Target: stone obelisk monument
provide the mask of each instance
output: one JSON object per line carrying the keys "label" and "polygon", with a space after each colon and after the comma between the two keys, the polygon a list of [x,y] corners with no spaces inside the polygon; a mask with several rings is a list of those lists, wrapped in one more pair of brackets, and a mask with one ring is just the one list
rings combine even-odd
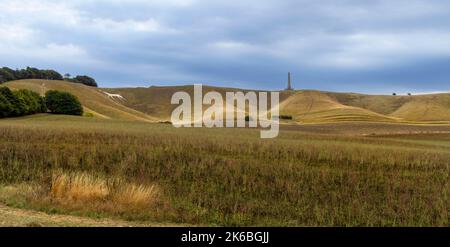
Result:
{"label": "stone obelisk monument", "polygon": [[292,73],[288,72],[288,86],[286,90],[293,90],[292,84],[291,81],[291,74]]}

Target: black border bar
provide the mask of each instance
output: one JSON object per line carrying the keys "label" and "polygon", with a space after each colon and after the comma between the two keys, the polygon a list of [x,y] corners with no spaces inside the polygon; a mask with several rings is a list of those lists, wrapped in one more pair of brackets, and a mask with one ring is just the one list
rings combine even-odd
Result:
{"label": "black border bar", "polygon": [[[424,244],[428,245],[432,242],[439,241],[443,243],[450,243],[450,233],[449,228],[327,228],[316,228],[302,227],[298,228],[248,227],[243,228],[221,227],[167,227],[145,228],[44,228],[0,228],[0,239],[5,240],[10,240],[14,243],[28,242],[64,246],[68,244],[85,245],[98,245],[102,246],[107,243],[122,246],[130,246],[130,244],[141,246],[269,246],[301,246],[306,243],[323,244],[356,245],[357,246],[395,244]],[[216,237],[212,243],[206,236],[212,234]],[[181,241],[188,233],[191,241]],[[200,240],[202,236],[204,241],[194,242],[194,235]],[[265,235],[269,239],[264,239]],[[232,241],[227,242],[227,238]]]}

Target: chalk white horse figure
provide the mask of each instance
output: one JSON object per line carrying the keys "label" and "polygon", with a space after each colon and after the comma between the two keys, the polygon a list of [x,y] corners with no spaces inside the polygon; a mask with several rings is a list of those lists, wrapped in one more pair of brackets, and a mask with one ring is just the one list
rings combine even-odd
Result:
{"label": "chalk white horse figure", "polygon": [[126,101],[126,99],[122,96],[119,94],[113,94],[106,92],[102,92],[104,93],[110,98],[114,99],[116,98],[120,100]]}

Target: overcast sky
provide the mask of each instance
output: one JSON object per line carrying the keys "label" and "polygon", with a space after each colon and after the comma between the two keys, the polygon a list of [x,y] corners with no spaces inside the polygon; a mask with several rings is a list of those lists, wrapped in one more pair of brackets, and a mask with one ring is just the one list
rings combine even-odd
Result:
{"label": "overcast sky", "polygon": [[85,74],[95,77],[101,87],[122,87],[202,83],[211,85],[261,89],[280,89],[285,87],[288,70],[292,72],[295,88],[376,93],[450,91],[450,0],[273,0],[101,0],[43,1],[0,0],[0,66],[19,68],[30,66],[41,68],[53,68],[62,73]]}

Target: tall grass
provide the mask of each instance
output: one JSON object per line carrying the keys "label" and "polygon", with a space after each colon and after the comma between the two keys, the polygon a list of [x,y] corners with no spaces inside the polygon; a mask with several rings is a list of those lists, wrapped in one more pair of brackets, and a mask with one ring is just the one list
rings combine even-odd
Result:
{"label": "tall grass", "polygon": [[72,175],[72,176],[64,174],[59,174],[53,176],[51,187],[51,193],[52,198],[63,201],[81,201],[85,202],[99,200],[106,198],[109,194],[109,190],[105,181],[98,178],[93,177],[92,175],[82,174]]}
{"label": "tall grass", "polygon": [[[0,181],[5,184],[35,183],[47,188],[52,197],[65,200],[100,201],[124,205],[131,201],[135,206],[153,200],[152,208],[136,210],[123,205],[121,212],[86,206],[85,211],[100,210],[103,214],[130,219],[166,221],[193,224],[222,225],[337,226],[448,226],[449,202],[448,198],[450,153],[450,134],[428,135],[376,137],[343,136],[310,134],[291,131],[282,132],[279,138],[272,140],[262,140],[258,138],[259,131],[240,129],[176,129],[166,125],[137,125],[132,123],[94,122],[79,128],[74,122],[66,121],[53,128],[50,122],[28,123],[0,127]],[[48,207],[69,211],[74,209],[62,203],[48,204],[44,207],[36,201],[28,203],[42,209]],[[63,175],[54,177],[55,171],[62,171]],[[82,201],[81,206],[90,204]]]}
{"label": "tall grass", "polygon": [[70,174],[60,173],[53,174],[51,185],[50,194],[50,198],[62,204],[85,203],[100,203],[100,205],[105,203],[112,204],[112,206],[116,211],[120,208],[147,209],[156,201],[158,193],[158,189],[156,185],[149,186],[132,184],[124,182],[118,179],[109,180],[86,173],[74,173]]}

